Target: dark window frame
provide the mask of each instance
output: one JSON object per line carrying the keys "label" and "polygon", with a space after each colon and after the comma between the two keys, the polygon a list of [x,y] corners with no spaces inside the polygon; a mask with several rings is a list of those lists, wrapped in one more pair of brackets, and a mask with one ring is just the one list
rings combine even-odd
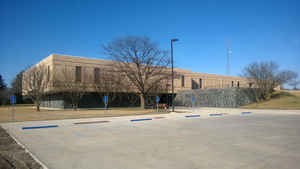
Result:
{"label": "dark window frame", "polygon": [[82,78],[81,80],[81,74],[82,76],[81,72],[82,74],[81,70],[82,72],[82,67],[80,66],[76,66],[75,69],[75,82],[81,82]]}
{"label": "dark window frame", "polygon": [[202,89],[202,78],[200,78],[199,81],[199,88]]}
{"label": "dark window frame", "polygon": [[185,87],[185,79],[183,74],[181,77],[181,87]]}
{"label": "dark window frame", "polygon": [[253,83],[249,83],[249,88],[252,88]]}
{"label": "dark window frame", "polygon": [[192,89],[199,89],[199,85],[197,83],[194,79],[191,79]]}
{"label": "dark window frame", "polygon": [[95,83],[99,83],[100,81],[100,68],[94,68],[94,81]]}
{"label": "dark window frame", "polygon": [[47,80],[49,83],[50,79],[50,66],[48,64],[47,69]]}

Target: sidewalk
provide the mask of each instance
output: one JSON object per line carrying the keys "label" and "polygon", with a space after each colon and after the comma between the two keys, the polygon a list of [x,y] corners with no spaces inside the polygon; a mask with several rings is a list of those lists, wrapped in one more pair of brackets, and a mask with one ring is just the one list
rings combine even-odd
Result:
{"label": "sidewalk", "polygon": [[300,110],[281,110],[275,109],[277,110],[267,109],[250,109],[232,108],[224,108],[206,107],[198,107],[194,108],[190,107],[176,107],[175,112],[182,113],[198,113],[202,115],[205,115],[211,113],[221,113],[231,115],[236,115],[241,113],[242,112],[249,112],[261,114],[261,113],[274,114],[299,114],[300,116]]}

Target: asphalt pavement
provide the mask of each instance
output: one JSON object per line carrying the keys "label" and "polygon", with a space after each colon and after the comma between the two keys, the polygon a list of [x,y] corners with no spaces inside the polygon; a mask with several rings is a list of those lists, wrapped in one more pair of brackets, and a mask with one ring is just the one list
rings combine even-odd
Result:
{"label": "asphalt pavement", "polygon": [[22,144],[40,161],[50,169],[79,169],[83,168],[88,169],[92,168],[103,169],[135,169],[209,169],[213,168],[226,169],[269,169],[300,168],[300,111],[252,110],[238,110],[234,111],[224,111],[220,113],[216,111],[205,113],[195,110],[191,113],[176,113],[160,115],[134,116],[125,117],[46,121],[36,122],[25,122],[1,124],[8,132]]}

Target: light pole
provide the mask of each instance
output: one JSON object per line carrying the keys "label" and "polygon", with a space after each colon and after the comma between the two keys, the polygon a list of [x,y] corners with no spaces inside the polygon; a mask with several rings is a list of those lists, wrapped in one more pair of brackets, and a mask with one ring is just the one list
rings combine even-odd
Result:
{"label": "light pole", "polygon": [[173,61],[173,42],[175,42],[179,40],[175,38],[173,39],[171,39],[171,66],[172,70],[171,68],[172,72],[172,96],[171,100],[172,106],[172,112],[174,112],[174,108],[175,110],[173,102],[174,100],[174,72],[173,68],[174,70]]}

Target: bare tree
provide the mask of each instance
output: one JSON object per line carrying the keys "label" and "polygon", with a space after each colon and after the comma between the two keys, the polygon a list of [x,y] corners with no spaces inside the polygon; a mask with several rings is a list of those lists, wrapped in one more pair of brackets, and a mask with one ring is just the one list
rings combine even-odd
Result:
{"label": "bare tree", "polygon": [[295,79],[293,80],[288,84],[293,87],[294,90],[298,90],[300,88],[296,87],[299,86],[300,82],[300,80]]}
{"label": "bare tree", "polygon": [[124,85],[126,84],[122,77],[119,73],[114,71],[113,68],[107,69],[109,68],[103,69],[98,68],[98,70],[97,72],[93,72],[95,73],[94,82],[94,88],[98,95],[102,97],[104,96],[108,96],[108,105],[109,105],[117,98],[119,93],[121,92],[125,92],[123,90],[125,86]]}
{"label": "bare tree", "polygon": [[[76,75],[75,72],[74,67],[68,67],[66,66],[60,69],[58,68],[55,72],[55,74],[53,82],[56,92],[61,92],[65,97],[67,99],[71,102],[71,107],[72,105],[73,110],[77,110],[78,106],[79,108],[80,101],[83,95],[91,88],[91,83],[90,85],[88,84],[89,80],[92,77],[84,70],[83,69],[83,74],[80,73],[80,81],[76,79]],[[85,77],[82,80],[81,77]]]}
{"label": "bare tree", "polygon": [[294,80],[297,79],[298,75],[298,74],[299,73],[288,70],[282,70],[284,71],[280,71],[277,76],[278,82],[281,85],[288,83],[288,84]]}
{"label": "bare tree", "polygon": [[290,80],[290,82],[288,84],[293,87],[294,90],[297,90],[297,86],[300,84],[300,80],[298,78],[298,73],[297,72],[293,72],[292,75],[292,80]]}
{"label": "bare tree", "polygon": [[23,83],[23,92],[34,102],[37,111],[40,111],[40,106],[42,98],[46,91],[49,84],[49,75],[48,71],[49,71],[46,66],[47,65],[39,64],[41,65],[37,65],[26,70],[23,74],[23,79],[22,77]]}
{"label": "bare tree", "polygon": [[167,79],[169,75],[167,67],[168,68],[170,61],[167,55],[167,52],[162,50],[154,43],[147,37],[141,37],[129,36],[131,37],[120,38],[113,41],[104,46],[104,50],[107,55],[114,63],[114,68],[120,73],[125,74],[126,78],[128,78],[130,82],[135,88],[137,92],[140,96],[140,103],[141,108],[145,108],[145,97],[163,80]]}
{"label": "bare tree", "polygon": [[9,99],[11,95],[11,90],[9,88],[5,88],[5,89],[0,90],[0,107],[2,105],[6,105],[10,103],[10,100]]}
{"label": "bare tree", "polygon": [[0,74],[0,105],[3,105],[9,103],[9,91],[4,80]]}
{"label": "bare tree", "polygon": [[25,71],[22,71],[18,73],[15,77],[11,83],[11,88],[12,92],[16,97],[17,103],[23,103],[22,92],[22,84],[23,72]]}
{"label": "bare tree", "polygon": [[5,81],[4,83],[4,78],[3,80],[1,73],[0,75],[0,90],[2,90],[6,88],[7,87]]}
{"label": "bare tree", "polygon": [[255,62],[245,67],[243,76],[247,78],[250,83],[254,83],[255,88],[256,88],[255,92],[256,98],[257,101],[264,100],[268,100],[271,96],[271,95],[275,88],[284,84],[288,82],[292,79],[293,79],[293,72],[291,71],[285,71],[287,70],[281,71],[279,70],[279,66],[275,62],[269,61],[271,62]]}

